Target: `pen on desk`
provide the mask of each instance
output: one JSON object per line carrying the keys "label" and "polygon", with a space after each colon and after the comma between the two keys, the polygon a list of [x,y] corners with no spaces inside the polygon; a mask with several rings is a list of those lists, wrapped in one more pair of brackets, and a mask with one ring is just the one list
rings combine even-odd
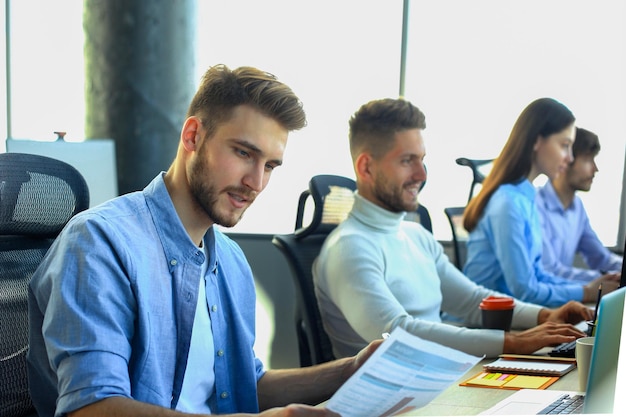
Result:
{"label": "pen on desk", "polygon": [[599,307],[600,301],[602,294],[602,284],[599,284],[598,288],[598,292],[595,309],[594,314],[594,320],[593,318],[594,325],[597,320],[598,309]]}
{"label": "pen on desk", "polygon": [[600,302],[602,295],[602,284],[599,284],[598,288],[598,292],[594,313],[594,317],[591,323],[589,323],[588,336],[594,336],[595,334],[595,328],[597,323],[598,311]]}

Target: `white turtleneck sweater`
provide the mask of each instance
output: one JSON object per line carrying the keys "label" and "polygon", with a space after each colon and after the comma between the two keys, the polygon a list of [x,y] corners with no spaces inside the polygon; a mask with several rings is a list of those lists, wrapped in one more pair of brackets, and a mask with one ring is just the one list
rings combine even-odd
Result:
{"label": "white turtleneck sweater", "polygon": [[[403,221],[405,213],[390,212],[361,197],[357,191],[354,205],[348,217],[327,238],[313,268],[315,288],[325,328],[332,342],[335,357],[344,357],[354,355],[371,341],[380,338],[383,332],[391,332],[397,325],[422,338],[478,356],[494,357],[503,352],[504,331],[468,327],[480,327],[481,314],[478,306],[483,298],[490,295],[502,295],[475,284],[461,273],[449,260],[439,242],[417,222]],[[525,329],[537,325],[538,313],[542,307],[516,300],[513,322],[513,328]],[[442,323],[441,312],[464,319],[465,327]]]}

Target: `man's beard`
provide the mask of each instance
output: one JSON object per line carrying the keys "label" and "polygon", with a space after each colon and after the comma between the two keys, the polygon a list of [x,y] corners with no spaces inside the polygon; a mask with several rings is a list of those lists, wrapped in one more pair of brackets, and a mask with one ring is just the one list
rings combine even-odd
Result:
{"label": "man's beard", "polygon": [[392,187],[387,185],[386,177],[378,175],[375,181],[374,188],[374,193],[378,200],[384,204],[387,210],[398,213],[404,211],[409,212],[417,210],[418,206],[417,198],[413,201],[409,203],[405,203],[403,199],[404,186],[411,185],[413,184],[403,184],[403,186],[399,188]]}
{"label": "man's beard", "polygon": [[[218,204],[219,193],[213,184],[200,180],[210,171],[204,159],[199,157],[192,167],[190,179],[190,187],[192,196],[198,204],[212,221],[217,224],[227,227],[234,227],[241,219],[245,210],[245,208],[238,217],[230,216],[228,212],[224,214],[220,213],[217,206]],[[243,188],[233,187],[226,187],[225,192],[231,191],[237,194],[246,196],[250,205],[254,198],[249,191]]]}

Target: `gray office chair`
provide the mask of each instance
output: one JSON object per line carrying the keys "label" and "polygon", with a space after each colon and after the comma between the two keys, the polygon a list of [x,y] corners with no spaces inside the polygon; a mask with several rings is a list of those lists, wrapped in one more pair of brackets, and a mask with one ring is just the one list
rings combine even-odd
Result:
{"label": "gray office chair", "polygon": [[[274,236],[272,242],[283,254],[287,260],[291,270],[296,294],[294,319],[301,367],[327,362],[334,359],[331,342],[323,327],[321,317],[314,290],[312,271],[312,265],[329,233],[346,217],[353,204],[353,193],[356,188],[355,180],[335,175],[316,175],[309,181],[309,189],[302,192],[298,202],[296,221],[296,227],[294,233]],[[309,203],[312,199],[313,205],[312,219],[306,224]]]}
{"label": "gray office chair", "polygon": [[26,363],[26,353],[28,349],[28,315],[27,292],[29,280],[55,238],[71,217],[89,207],[89,190],[83,177],[75,168],[64,162],[43,156],[17,153],[0,153],[0,417],[36,416],[29,393]]}

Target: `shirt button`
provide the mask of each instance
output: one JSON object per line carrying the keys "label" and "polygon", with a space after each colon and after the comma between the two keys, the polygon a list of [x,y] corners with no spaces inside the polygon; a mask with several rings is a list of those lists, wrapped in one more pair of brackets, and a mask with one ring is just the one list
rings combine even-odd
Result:
{"label": "shirt button", "polygon": [[220,396],[223,399],[229,398],[227,397],[229,396],[227,392],[226,393],[225,391],[221,393]]}
{"label": "shirt button", "polygon": [[222,356],[224,355],[224,351],[221,349],[217,351],[217,355],[221,357]]}
{"label": "shirt button", "polygon": [[177,261],[176,259],[172,259],[170,262],[171,265],[173,266],[177,265]]}
{"label": "shirt button", "polygon": [[218,308],[217,305],[212,305],[211,309],[213,312],[217,312]]}

